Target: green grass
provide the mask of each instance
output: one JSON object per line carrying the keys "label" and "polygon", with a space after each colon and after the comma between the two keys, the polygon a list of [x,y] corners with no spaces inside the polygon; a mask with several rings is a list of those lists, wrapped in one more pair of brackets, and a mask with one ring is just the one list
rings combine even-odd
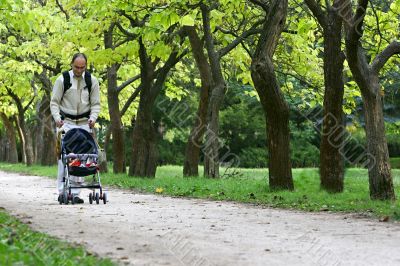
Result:
{"label": "green grass", "polygon": [[8,215],[5,211],[0,209],[0,265],[105,265],[116,265],[108,259],[101,259],[94,256],[85,251],[82,247],[74,247],[70,244],[60,241],[55,238],[31,230],[27,225],[23,224],[16,219]]}
{"label": "green grass", "polygon": [[394,169],[400,169],[400,157],[392,157],[394,158],[390,158],[390,164],[393,170]]}
{"label": "green grass", "polygon": [[[270,191],[267,182],[268,173],[266,169],[239,169],[234,173],[220,179],[208,179],[201,177],[182,178],[182,167],[176,166],[162,166],[157,169],[156,178],[136,178],[121,174],[102,174],[102,185],[131,189],[135,189],[140,191],[182,197],[206,198],[216,200],[224,200],[259,204],[272,207],[295,209],[307,211],[327,211],[357,213],[368,216],[381,218],[387,216],[394,220],[400,220],[400,201],[372,201],[369,197],[367,169],[347,168],[345,176],[345,189],[343,193],[333,194],[320,190],[318,170],[309,168],[293,169],[295,192],[279,191]],[[33,166],[29,168],[21,164],[15,165],[0,163],[1,170],[27,173],[37,175],[56,177],[56,167],[49,167]],[[400,197],[400,170],[394,169],[393,174],[396,193]],[[221,174],[225,172],[222,168]]]}

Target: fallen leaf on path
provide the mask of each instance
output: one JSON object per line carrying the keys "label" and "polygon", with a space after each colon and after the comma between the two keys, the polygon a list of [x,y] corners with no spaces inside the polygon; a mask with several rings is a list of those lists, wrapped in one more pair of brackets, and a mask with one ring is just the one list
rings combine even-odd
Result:
{"label": "fallen leaf on path", "polygon": [[389,216],[385,216],[380,219],[379,218],[379,222],[388,222],[389,220]]}

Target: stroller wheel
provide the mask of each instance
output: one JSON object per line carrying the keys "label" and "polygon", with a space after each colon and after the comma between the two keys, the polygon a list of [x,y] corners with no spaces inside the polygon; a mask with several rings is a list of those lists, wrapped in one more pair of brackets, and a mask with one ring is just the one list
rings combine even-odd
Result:
{"label": "stroller wheel", "polygon": [[63,201],[63,196],[61,193],[58,197],[58,201],[60,205],[62,204],[64,200]]}
{"label": "stroller wheel", "polygon": [[102,200],[103,198],[103,203],[106,204],[107,200],[107,194],[105,193],[103,193]]}
{"label": "stroller wheel", "polygon": [[68,197],[65,193],[63,197],[64,203],[65,204],[67,205],[69,202]]}
{"label": "stroller wheel", "polygon": [[89,203],[92,204],[93,202],[93,194],[91,193],[89,193]]}
{"label": "stroller wheel", "polygon": [[99,194],[97,191],[95,195],[96,204],[99,204]]}

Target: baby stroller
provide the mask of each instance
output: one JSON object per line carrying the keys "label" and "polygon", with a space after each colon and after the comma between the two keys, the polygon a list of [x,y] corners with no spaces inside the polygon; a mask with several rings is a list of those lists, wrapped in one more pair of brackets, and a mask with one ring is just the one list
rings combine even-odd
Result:
{"label": "baby stroller", "polygon": [[[69,130],[61,136],[61,158],[64,168],[64,173],[63,180],[64,186],[63,191],[58,200],[60,204],[67,204],[70,202],[74,205],[73,196],[70,190],[78,188],[87,188],[93,190],[89,195],[89,203],[92,204],[94,200],[98,205],[101,199],[105,205],[107,201],[107,195],[103,191],[100,180],[99,170],[97,165],[98,159],[98,149],[97,144],[90,133],[83,129],[79,128],[74,128]],[[88,182],[76,183],[72,184],[73,178],[86,177],[91,175],[93,179]],[[99,188],[99,193],[95,191]]]}

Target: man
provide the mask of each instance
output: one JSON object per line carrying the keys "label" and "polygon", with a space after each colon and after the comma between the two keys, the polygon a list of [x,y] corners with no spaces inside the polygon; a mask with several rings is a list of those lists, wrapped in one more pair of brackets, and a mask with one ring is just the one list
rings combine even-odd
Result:
{"label": "man", "polygon": [[[87,64],[87,58],[85,54],[81,53],[77,53],[72,57],[71,64],[71,70],[58,77],[54,85],[50,106],[51,112],[57,127],[57,131],[63,131],[65,132],[72,128],[79,127],[91,132],[91,129],[94,127],[100,111],[100,103],[99,84],[96,78],[89,73],[85,72]],[[58,164],[58,169],[57,188],[60,196],[63,191],[63,182],[64,168],[61,160],[59,157]],[[84,203],[83,199],[79,198],[80,189],[76,189],[72,190],[74,204],[75,203]],[[90,90],[87,86],[85,79],[85,75],[91,75],[91,86]],[[64,75],[69,76],[69,88],[64,88]]]}

